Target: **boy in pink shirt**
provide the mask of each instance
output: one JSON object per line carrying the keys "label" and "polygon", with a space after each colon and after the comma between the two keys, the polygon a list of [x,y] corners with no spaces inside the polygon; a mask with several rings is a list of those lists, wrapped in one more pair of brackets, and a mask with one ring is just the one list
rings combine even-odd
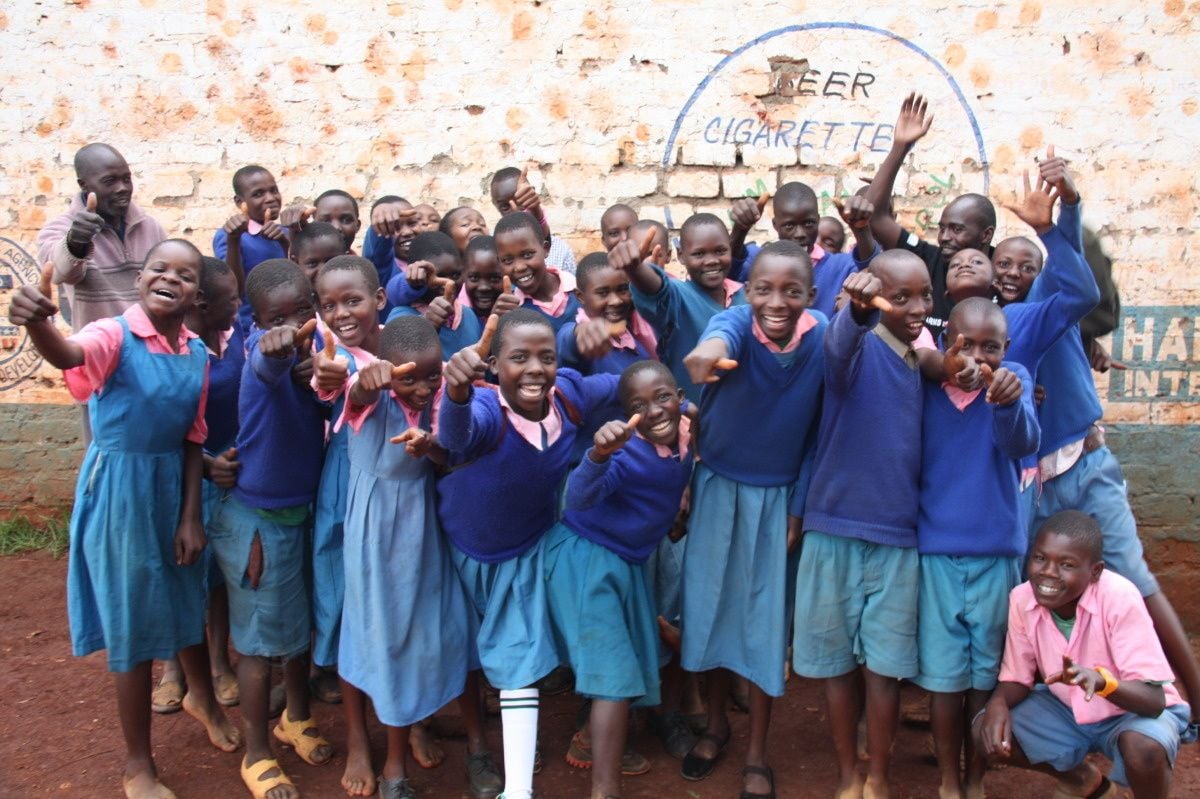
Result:
{"label": "boy in pink shirt", "polygon": [[1103,536],[1095,519],[1079,511],[1062,511],[1045,522],[1033,544],[1027,568],[1029,579],[1011,591],[1006,645],[997,688],[973,726],[976,741],[990,760],[1038,770],[1060,778],[1055,797],[1117,795],[1109,780],[1084,759],[1089,752],[1101,752],[1112,760],[1111,780],[1131,787],[1136,798],[1168,796],[1173,762],[1181,741],[1194,740],[1195,732],[1189,726],[1190,710],[1172,684],[1173,676],[1139,591],[1129,580],[1103,568]]}

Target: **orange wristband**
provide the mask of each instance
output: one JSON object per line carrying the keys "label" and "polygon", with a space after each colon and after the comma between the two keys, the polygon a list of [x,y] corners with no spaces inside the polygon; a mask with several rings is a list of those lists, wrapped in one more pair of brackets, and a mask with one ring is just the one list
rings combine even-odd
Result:
{"label": "orange wristband", "polygon": [[1102,666],[1096,666],[1095,669],[1104,679],[1105,683],[1102,689],[1096,691],[1096,695],[1107,698],[1119,688],[1119,682],[1107,669]]}

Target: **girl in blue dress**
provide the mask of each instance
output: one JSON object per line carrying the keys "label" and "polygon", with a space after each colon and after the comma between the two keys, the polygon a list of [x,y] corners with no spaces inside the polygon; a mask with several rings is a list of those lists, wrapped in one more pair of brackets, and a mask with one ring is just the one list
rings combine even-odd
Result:
{"label": "girl in blue dress", "polygon": [[150,746],[151,660],[179,656],[189,688],[183,708],[203,723],[214,746],[232,752],[240,745],[240,733],[225,717],[214,696],[204,635],[204,566],[201,558],[206,542],[201,517],[201,484],[207,368],[206,347],[182,324],[195,299],[201,271],[201,253],[187,241],[172,239],[155,246],[147,255],[138,279],[139,301],[119,317],[97,321],[65,339],[50,320],[58,308],[36,287],[24,286],[14,295],[8,314],[13,323],[27,328],[31,342],[49,363],[63,370],[68,390],[80,401],[87,401],[93,436],[80,469],[71,521],[68,573],[68,609],[73,652],[78,656],[107,649],[109,671],[114,673],[118,709],[126,745],[123,786],[128,799],[168,799],[175,795],[159,781]]}

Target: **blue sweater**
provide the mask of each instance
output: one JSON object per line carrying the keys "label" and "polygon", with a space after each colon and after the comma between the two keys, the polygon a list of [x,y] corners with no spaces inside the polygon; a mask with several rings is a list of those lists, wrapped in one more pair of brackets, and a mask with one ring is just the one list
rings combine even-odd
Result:
{"label": "blue sweater", "polygon": [[922,380],[918,369],[909,366],[873,329],[879,322],[880,314],[873,311],[865,325],[858,325],[848,307],[834,316],[825,334],[825,390],[816,457],[805,513],[805,529],[899,547],[915,547],[921,463]]}
{"label": "blue sweater", "polygon": [[[819,260],[813,262],[813,285],[816,290],[816,295],[809,309],[819,311],[827,317],[833,317],[836,298],[848,276],[868,266],[875,256],[882,251],[877,244],[870,257],[864,261],[859,260],[853,250],[849,253],[827,253]],[[744,258],[734,258],[730,273],[731,278],[740,282],[747,282],[754,261],[761,251],[760,245],[748,242]]]}
{"label": "blue sweater", "polygon": [[[557,333],[558,358],[560,365],[574,369],[584,375],[597,374],[612,374],[619,377],[627,367],[638,361],[656,358],[654,354],[647,351],[643,345],[635,340],[636,350],[614,349],[600,358],[592,360],[582,358],[577,348],[575,334],[578,323],[571,321],[564,324]],[[572,462],[578,464],[593,442],[594,434],[605,422],[625,417],[619,398],[614,397],[612,403],[596,412],[582,428],[578,436]]]}
{"label": "blue sweater", "polygon": [[522,303],[523,307],[529,308],[543,315],[550,323],[556,334],[566,324],[574,320],[581,306],[574,291],[566,293],[568,300],[565,308],[559,315],[555,316],[538,307],[530,297],[526,296]]}
{"label": "blue sweater", "polygon": [[[368,224],[363,243],[362,255],[373,263],[378,273],[380,286],[389,287],[390,281],[398,274],[403,275],[402,270],[398,270],[396,266],[395,239],[391,237],[381,237],[376,234],[372,227]],[[380,319],[381,323],[385,322],[395,304],[389,298],[387,303],[380,313]]]}
{"label": "blue sweater", "polygon": [[723,375],[718,382],[705,385],[701,394],[698,450],[707,466],[727,479],[758,486],[796,486],[788,513],[801,518],[809,488],[820,416],[825,356],[823,342],[829,323],[819,311],[812,314],[819,323],[803,335],[798,348],[787,354],[775,354],[755,338],[752,331],[752,309],[745,305],[718,313],[711,320],[701,339],[719,338],[726,344],[729,357],[739,362],[737,368]]}
{"label": "blue sweater", "polygon": [[[469,308],[465,310],[457,329],[452,329],[448,323],[439,328],[438,333],[442,349],[443,360],[447,361],[456,353],[463,348],[476,344],[481,336],[483,327],[478,316]],[[420,312],[408,305],[396,305],[390,313],[386,321],[402,316],[420,316]]]}
{"label": "blue sweater", "polygon": [[611,375],[582,376],[573,370],[562,368],[557,373],[555,398],[562,421],[562,434],[545,452],[535,448],[510,426],[496,390],[475,388],[468,403],[458,404],[445,393],[440,404],[438,439],[450,452],[452,470],[438,482],[438,514],[446,533],[455,546],[476,560],[494,564],[524,554],[557,521],[558,491],[567,472],[578,428],[562,403],[564,397],[584,419],[614,399],[618,379]]}
{"label": "blue sweater", "polygon": [[[254,267],[264,261],[275,258],[288,258],[285,246],[277,241],[262,236],[245,233],[239,238],[239,246],[244,274],[248,276]],[[238,322],[244,337],[249,338],[252,325],[252,309],[244,294],[238,312]],[[213,238],[213,252],[218,259],[225,260],[228,253],[228,237],[223,229],[218,229]]]}
{"label": "blue sweater", "polygon": [[943,386],[927,380],[924,385],[921,486],[918,543],[920,554],[970,556],[995,556],[1018,557],[1024,555],[1029,537],[1019,504],[1019,460],[1036,452],[1040,435],[1033,395],[1033,381],[1028,371],[1018,363],[1005,361],[1002,365],[1020,376],[1023,388],[1022,398],[1006,407],[988,404],[983,389],[962,412],[951,402]]}
{"label": "blue sweater", "polygon": [[[636,309],[654,329],[658,339],[658,356],[670,369],[689,400],[696,403],[700,401],[700,387],[692,383],[683,362],[684,357],[696,346],[710,319],[724,309],[692,281],[670,278],[661,268],[654,266],[655,271],[663,281],[662,288],[653,295],[643,294],[633,285],[632,293]],[[731,306],[746,305],[745,291],[740,288],[732,297]]]}
{"label": "blue sweater", "polygon": [[612,551],[631,563],[644,563],[668,531],[677,514],[683,492],[690,480],[693,467],[693,454],[689,450],[681,456],[661,457],[650,442],[635,436],[603,464],[598,464],[586,456],[568,478],[565,511],[562,521],[580,536]]}
{"label": "blue sweater", "polygon": [[235,441],[238,430],[239,402],[239,390],[246,357],[240,326],[235,323],[222,358],[209,353],[209,384],[205,416],[208,432],[204,450],[211,454],[217,455],[227,450]]}
{"label": "blue sweater", "polygon": [[315,497],[322,467],[325,438],[325,411],[309,388],[296,386],[289,375],[296,356],[284,359],[264,357],[258,345],[264,331],[256,329],[247,343],[247,356],[240,387],[239,404],[238,458],[241,466],[233,496],[248,506],[263,509],[283,509],[311,503]]}

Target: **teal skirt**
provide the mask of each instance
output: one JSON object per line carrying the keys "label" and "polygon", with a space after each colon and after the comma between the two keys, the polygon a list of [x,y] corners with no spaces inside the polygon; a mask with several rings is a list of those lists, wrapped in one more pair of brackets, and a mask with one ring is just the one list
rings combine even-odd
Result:
{"label": "teal skirt", "polygon": [[659,652],[655,602],[648,586],[644,564],[632,564],[610,550],[581,537],[561,522],[548,533],[545,540],[545,569],[549,607],[557,644],[575,673],[577,694],[610,701],[633,700],[635,705],[653,706],[659,704]]}

